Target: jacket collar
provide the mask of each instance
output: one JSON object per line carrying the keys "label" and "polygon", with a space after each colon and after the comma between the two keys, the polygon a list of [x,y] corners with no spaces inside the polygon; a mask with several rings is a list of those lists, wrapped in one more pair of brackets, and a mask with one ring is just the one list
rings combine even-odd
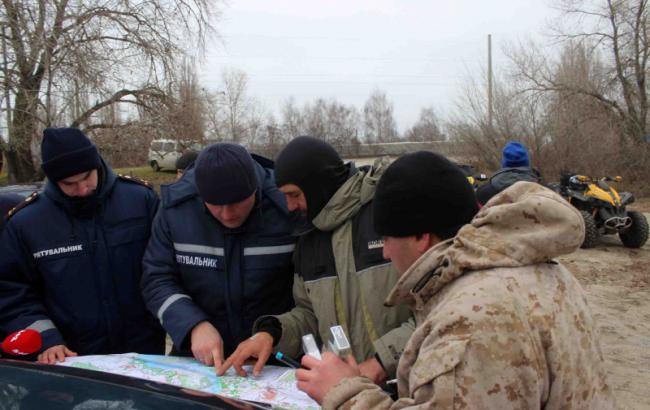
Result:
{"label": "jacket collar", "polygon": [[349,163],[351,176],[347,180],[335,193],[312,222],[315,227],[322,231],[330,231],[335,229],[357,214],[361,207],[371,201],[374,195],[379,178],[383,174],[389,163],[388,157],[381,157],[375,161],[372,167],[366,167],[356,168],[353,163]]}

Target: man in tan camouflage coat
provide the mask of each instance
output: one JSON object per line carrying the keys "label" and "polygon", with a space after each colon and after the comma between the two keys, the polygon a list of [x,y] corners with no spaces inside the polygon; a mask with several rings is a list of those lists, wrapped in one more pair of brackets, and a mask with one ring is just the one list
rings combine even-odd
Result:
{"label": "man in tan camouflage coat", "polygon": [[326,408],[367,409],[439,408],[453,409],[606,409],[614,407],[612,393],[607,384],[594,323],[582,289],[573,275],[552,258],[576,251],[584,237],[584,225],[579,213],[559,196],[538,184],[519,182],[496,196],[467,224],[455,234],[444,227],[446,219],[464,207],[457,189],[464,186],[470,189],[461,172],[443,157],[430,153],[419,152],[401,157],[390,166],[380,181],[375,195],[374,218],[375,229],[384,236],[384,253],[402,274],[387,300],[388,304],[406,304],[415,312],[417,327],[407,344],[397,368],[399,399],[395,402],[375,384],[361,376],[352,358],[346,362],[327,352],[321,361],[305,356],[301,362],[305,368],[297,371],[298,386]]}

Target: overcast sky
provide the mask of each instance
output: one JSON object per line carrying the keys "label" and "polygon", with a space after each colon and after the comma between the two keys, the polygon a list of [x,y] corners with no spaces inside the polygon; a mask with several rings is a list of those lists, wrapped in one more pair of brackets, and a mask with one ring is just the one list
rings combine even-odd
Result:
{"label": "overcast sky", "polygon": [[242,69],[249,77],[248,94],[258,99],[267,110],[277,114],[280,106],[292,95],[300,106],[321,97],[361,108],[374,89],[381,89],[394,104],[394,114],[401,132],[417,120],[421,107],[432,106],[442,115],[450,110],[468,70],[478,70],[487,62],[487,33],[492,34],[494,70],[505,62],[500,48],[504,41],[522,39],[540,33],[553,13],[547,1],[537,0],[320,0],[230,0],[217,24],[221,39],[208,44],[207,56],[199,72],[203,84],[209,89],[219,90],[222,68]]}

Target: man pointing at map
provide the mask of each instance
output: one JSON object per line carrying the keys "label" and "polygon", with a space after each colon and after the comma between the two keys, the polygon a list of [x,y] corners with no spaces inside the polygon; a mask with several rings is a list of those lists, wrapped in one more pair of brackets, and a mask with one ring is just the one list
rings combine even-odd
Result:
{"label": "man pointing at map", "polygon": [[160,321],[173,340],[173,355],[192,355],[203,364],[221,366],[224,354],[229,355],[241,341],[251,336],[253,321],[260,315],[272,312],[283,313],[293,306],[291,293],[293,270],[291,261],[294,245],[285,199],[274,183],[273,170],[260,164],[271,165],[270,160],[254,160],[244,147],[234,144],[220,143],[209,146],[201,152],[193,167],[188,168],[180,180],[161,189],[162,205],[155,219],[151,238],[144,256],[142,287],[147,307]]}

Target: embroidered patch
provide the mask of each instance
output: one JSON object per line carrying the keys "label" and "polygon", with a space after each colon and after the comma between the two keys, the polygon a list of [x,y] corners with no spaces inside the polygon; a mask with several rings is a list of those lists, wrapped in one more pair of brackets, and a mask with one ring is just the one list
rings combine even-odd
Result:
{"label": "embroidered patch", "polygon": [[217,258],[202,257],[196,256],[178,255],[177,253],[176,258],[177,263],[184,265],[203,267],[216,268],[217,266]]}
{"label": "embroidered patch", "polygon": [[73,245],[48,249],[40,251],[33,253],[33,258],[38,259],[47,256],[56,255],[66,253],[78,252],[83,251],[83,247],[82,243],[77,245]]}
{"label": "embroidered patch", "polygon": [[373,240],[368,242],[368,249],[370,250],[374,249],[383,248],[384,246],[384,241],[382,240]]}

